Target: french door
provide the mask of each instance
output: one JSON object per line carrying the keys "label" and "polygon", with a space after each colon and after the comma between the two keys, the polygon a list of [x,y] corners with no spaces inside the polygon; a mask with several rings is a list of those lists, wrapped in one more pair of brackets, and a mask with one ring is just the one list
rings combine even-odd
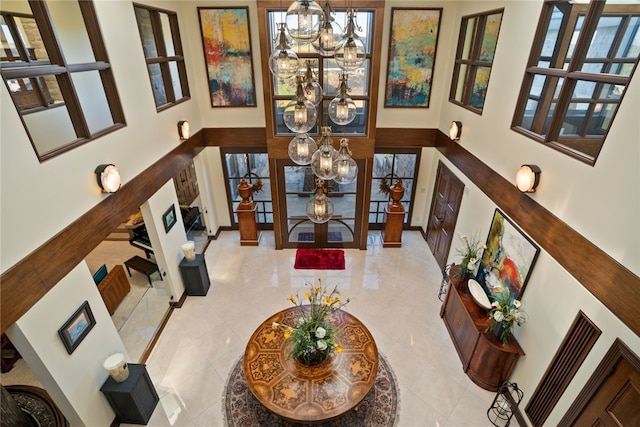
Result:
{"label": "french door", "polygon": [[[299,166],[288,160],[278,160],[278,183],[280,198],[280,220],[283,248],[358,248],[362,231],[362,219],[364,183],[362,177],[358,176],[355,181],[349,184],[338,184],[331,180],[324,183],[327,195],[333,203],[334,211],[332,218],[326,223],[318,224],[311,221],[306,214],[306,207],[315,190],[315,177],[310,166]],[[359,175],[363,175],[363,162],[358,162],[359,170]]]}

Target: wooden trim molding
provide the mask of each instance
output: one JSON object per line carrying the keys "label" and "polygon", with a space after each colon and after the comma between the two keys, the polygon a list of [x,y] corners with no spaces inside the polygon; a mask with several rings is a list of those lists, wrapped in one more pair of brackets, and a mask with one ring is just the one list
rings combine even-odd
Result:
{"label": "wooden trim molding", "polygon": [[636,314],[640,304],[640,278],[597,246],[588,240],[526,194],[519,191],[514,184],[493,170],[459,145],[451,141],[447,135],[440,131],[437,140],[437,149],[491,199],[494,203],[555,260],[634,332],[640,336],[640,317]]}

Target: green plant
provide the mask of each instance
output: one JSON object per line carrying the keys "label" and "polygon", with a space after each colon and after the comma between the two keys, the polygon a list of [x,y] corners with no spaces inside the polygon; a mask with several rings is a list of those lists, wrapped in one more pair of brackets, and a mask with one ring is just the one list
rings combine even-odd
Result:
{"label": "green plant", "polygon": [[475,271],[477,264],[480,260],[483,252],[486,247],[485,243],[482,241],[475,235],[470,238],[466,235],[460,235],[460,238],[463,242],[465,246],[461,249],[457,249],[458,255],[462,257],[461,264],[461,268],[459,272],[460,275]]}
{"label": "green plant", "polygon": [[521,302],[516,299],[511,299],[509,288],[505,288],[501,293],[494,295],[494,300],[488,317],[493,321],[485,330],[494,330],[500,326],[502,328],[499,337],[505,344],[515,325],[521,326],[527,319],[527,315],[521,307]]}
{"label": "green plant", "polygon": [[311,288],[301,299],[298,295],[287,298],[297,307],[298,320],[294,326],[286,325],[276,322],[271,325],[275,329],[282,329],[286,340],[292,344],[289,357],[297,358],[307,365],[318,363],[325,359],[329,353],[335,349],[338,353],[342,352],[342,347],[336,340],[336,328],[327,323],[327,316],[334,312],[348,303],[349,299],[343,302],[340,298],[337,286],[329,293],[319,279],[319,286],[315,287],[309,283],[305,284]]}

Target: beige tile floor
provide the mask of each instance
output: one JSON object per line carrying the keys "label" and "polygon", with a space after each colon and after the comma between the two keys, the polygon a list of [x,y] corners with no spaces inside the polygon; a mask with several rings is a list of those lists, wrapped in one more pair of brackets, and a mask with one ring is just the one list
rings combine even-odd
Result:
{"label": "beige tile floor", "polygon": [[212,286],[206,297],[188,297],[182,309],[174,312],[147,363],[147,368],[161,399],[148,425],[153,426],[217,427],[225,425],[222,410],[224,384],[234,363],[243,353],[245,344],[256,327],[268,316],[290,305],[286,297],[303,288],[306,281],[316,282],[320,278],[326,285],[337,285],[343,297],[352,299],[345,309],[365,323],[375,338],[380,352],[386,356],[398,379],[400,391],[400,409],[399,426],[413,427],[430,426],[491,426],[485,414],[495,394],[484,390],[471,382],[463,372],[459,359],[439,314],[441,303],[437,297],[441,279],[441,272],[419,232],[404,232],[402,248],[382,248],[378,233],[370,233],[367,251],[345,250],[346,269],[342,271],[294,270],[295,250],[274,250],[273,232],[264,232],[259,247],[240,247],[237,232],[223,232],[217,240],[211,242],[205,254]]}

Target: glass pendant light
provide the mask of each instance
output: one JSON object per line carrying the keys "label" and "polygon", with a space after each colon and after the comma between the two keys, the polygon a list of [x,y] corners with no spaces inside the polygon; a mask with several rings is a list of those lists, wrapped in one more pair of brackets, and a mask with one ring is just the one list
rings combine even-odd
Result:
{"label": "glass pendant light", "polygon": [[323,10],[315,1],[307,0],[296,0],[290,6],[287,11],[286,18],[286,27],[291,37],[299,43],[308,43],[312,42],[318,38],[320,21],[323,15]]}
{"label": "glass pendant light", "polygon": [[285,106],[283,114],[284,123],[291,131],[297,134],[305,133],[312,129],[315,125],[317,120],[317,110],[313,103],[311,102],[305,97],[303,85],[304,81],[304,76],[298,75],[296,78],[297,87],[296,94],[291,102]]}
{"label": "glass pendant light", "polygon": [[312,198],[307,202],[306,209],[307,216],[313,223],[324,223],[329,221],[333,215],[334,208],[331,200],[326,195],[324,188],[324,182],[322,179],[316,178],[315,183],[315,190]]}
{"label": "glass pendant light", "polygon": [[357,110],[356,103],[347,95],[348,88],[347,86],[348,74],[340,74],[340,82],[337,96],[329,103],[328,110],[328,115],[333,122],[339,125],[345,125],[350,123],[355,119]]}
{"label": "glass pendant light", "polygon": [[314,76],[311,66],[312,62],[308,60],[306,63],[307,67],[304,78],[304,89],[305,97],[316,106],[318,106],[322,100],[323,89]]}
{"label": "glass pendant light", "polygon": [[341,39],[342,29],[338,23],[334,19],[333,14],[334,12],[330,4],[330,1],[327,0],[323,10],[323,16],[320,22],[319,29],[319,36],[312,44],[315,50],[322,56],[332,56],[334,53]]}
{"label": "glass pendant light", "polygon": [[317,151],[317,145],[314,139],[310,137],[305,133],[299,133],[290,142],[288,148],[288,153],[291,160],[298,165],[308,165],[311,163],[313,154]]}
{"label": "glass pendant light", "polygon": [[279,24],[279,31],[278,42],[273,53],[269,59],[269,68],[274,75],[281,79],[287,79],[291,78],[297,74],[299,69],[298,55],[290,49],[290,44],[285,31],[285,24],[281,23]]}
{"label": "glass pendant light", "polygon": [[348,12],[348,16],[346,28],[341,41],[335,51],[335,60],[338,66],[346,71],[352,71],[361,67],[365,60],[366,54],[364,43],[356,33],[356,29],[362,31],[360,27],[356,25],[355,20],[356,9],[350,9]]}
{"label": "glass pendant light", "polygon": [[357,175],[358,169],[356,162],[351,156],[351,153],[348,146],[348,139],[343,137],[340,141],[340,146],[339,155],[336,161],[337,165],[337,175],[333,180],[339,184],[348,184],[354,181]]}
{"label": "glass pendant light", "polygon": [[312,156],[311,166],[312,170],[316,176],[324,180],[329,180],[334,179],[337,175],[337,160],[339,153],[332,145],[331,134],[331,127],[326,126],[322,128],[322,143],[316,152]]}

